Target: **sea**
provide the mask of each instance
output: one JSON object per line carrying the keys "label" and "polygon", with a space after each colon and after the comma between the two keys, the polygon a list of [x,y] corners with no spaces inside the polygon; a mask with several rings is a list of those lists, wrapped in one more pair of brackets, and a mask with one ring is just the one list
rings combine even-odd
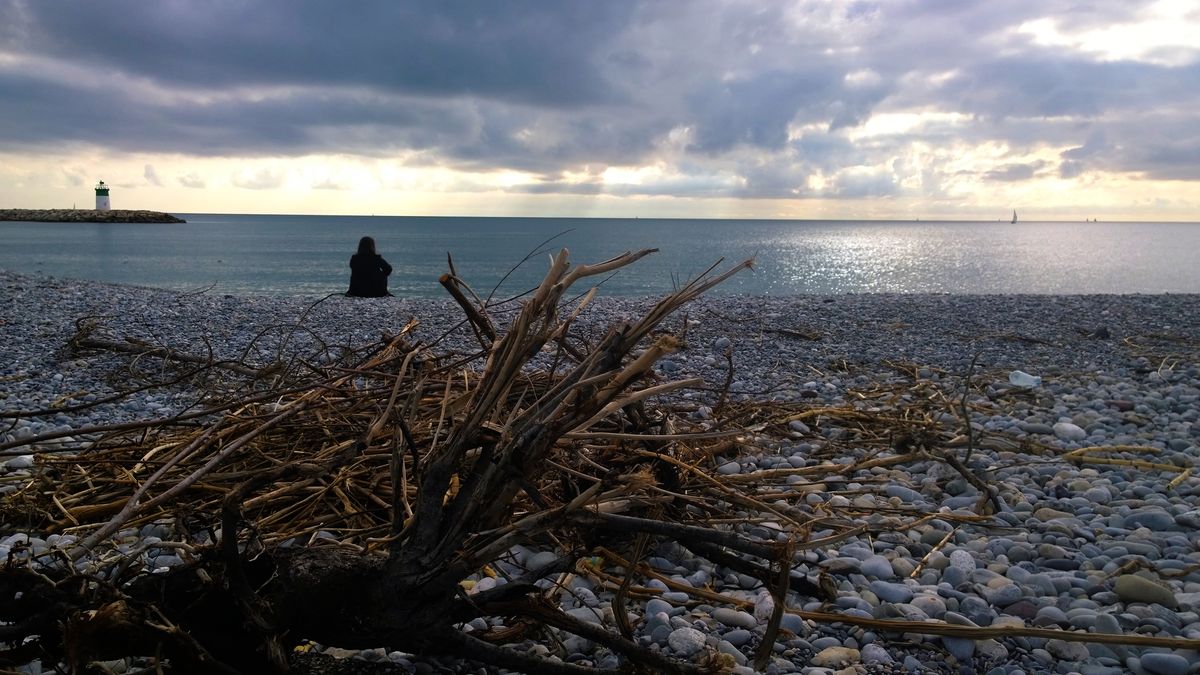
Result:
{"label": "sea", "polygon": [[604,296],[651,296],[665,293],[708,271],[753,257],[755,265],[713,292],[760,296],[870,293],[1063,294],[1200,293],[1200,224],[1153,222],[1006,222],[651,219],[180,214],[185,224],[0,223],[0,269],[49,276],[232,295],[321,295],[345,291],[349,281],[348,261],[362,235],[374,236],[378,250],[394,268],[388,290],[400,297],[446,297],[437,279],[451,268],[481,297],[510,298],[535,287],[546,271],[550,255],[565,247],[575,263],[601,262],[627,251],[652,248],[658,252],[612,275],[594,278]]}

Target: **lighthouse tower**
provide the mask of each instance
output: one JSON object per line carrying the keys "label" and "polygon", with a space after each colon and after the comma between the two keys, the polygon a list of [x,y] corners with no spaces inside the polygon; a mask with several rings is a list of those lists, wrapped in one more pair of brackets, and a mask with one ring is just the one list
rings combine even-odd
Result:
{"label": "lighthouse tower", "polygon": [[95,193],[96,199],[95,206],[95,210],[100,211],[106,211],[111,209],[109,194],[109,186],[104,183],[104,181],[100,181],[95,188]]}

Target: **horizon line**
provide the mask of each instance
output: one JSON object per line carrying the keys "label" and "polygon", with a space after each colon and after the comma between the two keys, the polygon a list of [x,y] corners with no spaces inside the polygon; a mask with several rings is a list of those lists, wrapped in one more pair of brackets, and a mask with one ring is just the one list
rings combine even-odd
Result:
{"label": "horizon line", "polygon": [[[640,220],[715,221],[784,222],[886,222],[909,223],[919,222],[938,223],[991,223],[1012,224],[1008,219],[932,218],[822,218],[716,217],[658,216],[586,216],[564,215],[508,215],[384,214],[317,213],[218,212],[169,211],[165,213],[188,215],[235,216],[240,215],[249,216],[367,218],[491,219],[511,218],[549,220]],[[1025,218],[1017,223],[1074,224],[1090,223],[1103,224],[1200,224],[1200,220],[1103,220],[1047,219]]]}

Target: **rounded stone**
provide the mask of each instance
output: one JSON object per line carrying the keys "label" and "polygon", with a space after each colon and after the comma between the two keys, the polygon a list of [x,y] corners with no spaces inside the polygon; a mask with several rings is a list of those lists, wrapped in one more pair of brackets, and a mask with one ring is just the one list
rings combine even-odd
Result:
{"label": "rounded stone", "polygon": [[1152,653],[1142,655],[1140,661],[1141,665],[1146,671],[1159,675],[1187,675],[1190,671],[1190,663],[1187,658],[1173,653]]}
{"label": "rounded stone", "polygon": [[682,627],[676,629],[669,634],[667,641],[670,648],[676,653],[689,656],[701,650],[705,644],[705,634],[698,630],[688,627]]}
{"label": "rounded stone", "polygon": [[958,661],[969,663],[975,652],[976,644],[974,640],[963,638],[942,637],[941,639],[944,648],[954,656]]}
{"label": "rounded stone", "polygon": [[953,588],[957,588],[967,581],[968,576],[960,567],[948,567],[943,572],[941,576],[942,580]]}
{"label": "rounded stone", "polygon": [[879,645],[873,643],[864,646],[861,651],[861,658],[864,663],[887,664],[894,663],[894,660],[888,652],[888,651]]}
{"label": "rounded stone", "polygon": [[1174,516],[1161,509],[1148,508],[1131,513],[1125,518],[1127,527],[1145,527],[1155,532],[1169,531],[1178,529]]}
{"label": "rounded stone", "polygon": [[723,638],[735,647],[740,647],[749,642],[752,637],[752,633],[748,630],[742,629],[737,629],[729,632],[724,635]]}
{"label": "rounded stone", "polygon": [[804,634],[806,626],[803,618],[798,615],[785,612],[782,616],[780,623],[781,628],[797,635]]}
{"label": "rounded stone", "polygon": [[946,613],[947,609],[946,602],[939,597],[934,595],[921,593],[914,596],[910,603],[932,618],[940,618]]}
{"label": "rounded stone", "polygon": [[1023,592],[1019,586],[1010,582],[1009,584],[985,591],[987,599],[990,603],[997,606],[1004,607],[1015,603],[1021,600],[1023,596]]}
{"label": "rounded stone", "polygon": [[670,614],[673,609],[673,605],[658,598],[653,598],[647,601],[645,612],[646,616],[653,616],[659,613],[663,613]]}
{"label": "rounded stone", "polygon": [[1053,425],[1053,433],[1060,439],[1069,441],[1073,441],[1086,439],[1088,435],[1086,431],[1077,425],[1069,422],[1060,422]]}
{"label": "rounded stone", "polygon": [[1052,639],[1047,641],[1046,648],[1048,652],[1055,657],[1062,660],[1075,662],[1087,660],[1089,656],[1089,651],[1083,643]]}
{"label": "rounded stone", "polygon": [[723,607],[717,609],[712,612],[712,617],[723,625],[746,629],[753,629],[757,627],[758,623],[754,616],[746,612]]}
{"label": "rounded stone", "polygon": [[1095,627],[1098,633],[1117,635],[1123,634],[1123,631],[1117,619],[1112,614],[1102,613],[1096,616]]}
{"label": "rounded stone", "polygon": [[887,558],[877,555],[873,555],[862,562],[859,570],[863,575],[880,579],[892,579],[895,575],[892,564]]}
{"label": "rounded stone", "polygon": [[912,590],[906,586],[902,584],[880,581],[873,581],[869,586],[870,591],[876,595],[882,601],[894,603],[907,603],[913,599],[914,594]]}
{"label": "rounded stone", "polygon": [[895,484],[890,484],[884,487],[885,494],[890,497],[896,497],[900,499],[904,502],[914,503],[925,502],[924,498],[919,492],[907,487]]}
{"label": "rounded stone", "polygon": [[1178,604],[1174,594],[1170,589],[1156,582],[1134,574],[1124,574],[1119,577],[1114,586],[1114,590],[1121,599],[1126,602],[1155,603],[1173,609],[1177,608]]}
{"label": "rounded stone", "polygon": [[892,561],[893,571],[895,575],[904,578],[909,577],[915,569],[915,563],[906,558],[897,558]]}
{"label": "rounded stone", "polygon": [[811,658],[811,664],[820,667],[832,667],[848,665],[860,661],[860,653],[858,649],[835,646],[824,649]]}
{"label": "rounded stone", "polygon": [[1053,605],[1039,608],[1034,624],[1041,627],[1063,625],[1067,624],[1069,620],[1065,612]]}
{"label": "rounded stone", "polygon": [[968,573],[973,572],[976,568],[974,556],[968,551],[961,549],[956,549],[950,553],[949,557],[950,565],[955,568],[962,570]]}
{"label": "rounded stone", "polygon": [[34,464],[34,456],[30,454],[31,455],[20,455],[4,462],[4,467],[8,470],[12,471],[32,468]]}

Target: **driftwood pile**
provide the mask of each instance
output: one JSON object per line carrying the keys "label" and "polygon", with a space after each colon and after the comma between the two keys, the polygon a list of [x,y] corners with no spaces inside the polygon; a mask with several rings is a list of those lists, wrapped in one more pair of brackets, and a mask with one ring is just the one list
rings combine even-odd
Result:
{"label": "driftwood pile", "polygon": [[[449,655],[529,673],[716,672],[733,665],[730,656],[706,651],[685,663],[648,648],[634,636],[640,602],[661,592],[645,584],[653,578],[705,605],[749,607],[748,598],[677,584],[644,563],[665,541],[732,571],[759,578],[773,599],[755,665],[769,663],[785,609],[811,620],[854,623],[875,629],[977,638],[1050,633],[1061,639],[1121,639],[1041,629],[992,629],[847,617],[795,609],[800,601],[835,597],[835,582],[792,573],[800,554],[857,536],[916,527],[936,517],[963,526],[985,522],[996,489],[970,474],[984,490],[976,513],[921,513],[895,501],[808,514],[791,507],[811,490],[839,493],[851,478],[881,492],[873,470],[936,458],[969,475],[928,413],[958,406],[943,396],[905,396],[918,415],[883,401],[877,410],[724,401],[703,429],[664,397],[698,381],[660,382],[651,369],[657,359],[681,347],[680,338],[658,331],[665,317],[750,263],[694,280],[655,305],[639,321],[613,326],[596,341],[582,341],[571,329],[596,290],[570,297],[575,283],[628,265],[652,251],[634,252],[597,265],[570,266],[564,250],[505,330],[495,327],[485,308],[453,274],[441,280],[461,306],[482,347],[475,355],[448,357],[412,340],[413,325],[332,365],[301,364],[271,375],[271,385],[196,415],[116,427],[69,451],[39,452],[34,479],[0,505],[2,534],[20,531],[71,542],[34,560],[10,556],[0,574],[0,668],[39,659],[68,673],[103,672],[101,662],[133,657],[151,673],[286,672],[312,643],[348,649],[384,648],[422,655]],[[713,470],[729,455],[769,451],[796,420],[855,428],[858,454],[801,467],[725,476]],[[555,652],[566,634],[578,635],[621,657],[621,669],[607,670],[534,655],[505,646],[535,639]],[[572,575],[583,575],[615,592],[600,622],[583,621],[560,609]],[[174,548],[186,563],[156,574],[144,565],[147,548]],[[113,537],[157,522],[175,535],[137,546]],[[558,554],[520,573],[512,552],[522,546]],[[499,586],[477,582],[498,575],[509,577]],[[21,441],[37,449],[50,436]]]}

